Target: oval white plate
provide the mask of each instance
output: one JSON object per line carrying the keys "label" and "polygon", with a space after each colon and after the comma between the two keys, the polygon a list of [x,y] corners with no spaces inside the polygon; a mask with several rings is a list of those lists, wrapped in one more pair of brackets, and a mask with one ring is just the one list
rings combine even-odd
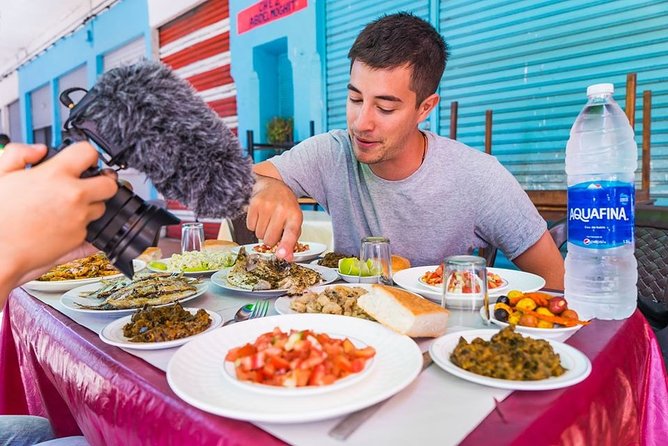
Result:
{"label": "oval white plate", "polygon": [[[296,262],[305,262],[316,258],[327,249],[327,246],[321,243],[304,241],[306,242],[301,241],[298,243],[309,245],[309,249],[299,253],[295,253],[293,261]],[[267,256],[272,256],[272,253],[258,253],[252,249],[256,246],[262,245],[264,243],[257,243],[253,244],[241,245],[246,248],[246,252],[250,254],[257,254]],[[240,251],[241,246],[237,247],[233,247],[230,251],[236,254]]]}
{"label": "oval white plate", "polygon": [[[101,287],[101,283],[97,283],[83,286],[70,290],[61,296],[60,303],[69,310],[84,313],[104,315],[114,315],[114,316],[130,314],[135,312],[137,308],[113,310],[96,310],[78,307],[77,303],[88,305],[93,305],[103,302],[99,299],[80,297],[80,293],[94,291]],[[197,285],[197,291],[192,295],[178,300],[181,303],[189,301],[198,297],[206,292],[208,288],[208,283],[204,282]],[[171,302],[160,306],[170,305],[175,302]]]}
{"label": "oval white plate", "polygon": [[[285,295],[277,298],[274,304],[275,311],[279,314],[308,314],[306,313],[299,313],[291,309],[290,305],[293,297]],[[331,285],[327,286],[319,286],[311,287],[308,291],[319,293],[323,292],[327,288],[340,285]],[[355,284],[347,285],[341,284],[342,286],[355,287],[359,287],[369,291],[371,290],[371,284]]]}
{"label": "oval white plate", "polygon": [[[273,386],[238,380],[236,377],[236,371],[233,363],[229,361],[225,361],[223,369],[224,375],[228,381],[247,390],[263,394],[269,396],[305,396],[316,395],[339,390],[345,388],[358,382],[368,375],[375,362],[373,357],[366,361],[364,369],[357,373],[353,373],[342,379],[340,379],[329,385],[318,386],[288,387]],[[354,338],[347,336],[351,341],[356,347],[361,348],[366,347],[366,344]],[[329,333],[332,338],[342,339],[346,336]]]}
{"label": "oval white plate", "polygon": [[[30,290],[48,292],[61,292],[70,290],[84,285],[96,283],[101,280],[112,279],[123,277],[123,274],[118,274],[93,278],[56,281],[42,281],[34,280],[21,285],[25,289]],[[133,265],[135,273],[142,270],[146,267],[146,263],[139,259],[133,259]]]}
{"label": "oval white plate", "polygon": [[448,334],[435,340],[430,347],[430,353],[435,363],[447,372],[465,380],[492,387],[514,390],[547,390],[567,387],[583,381],[591,372],[591,363],[587,357],[578,350],[568,345],[553,340],[547,339],[554,350],[560,357],[562,366],[568,370],[563,375],[535,381],[518,381],[493,378],[480,375],[467,371],[457,366],[449,359],[461,336],[469,342],[478,337],[488,341],[499,330],[482,329],[456,332]]}
{"label": "oval white plate", "polygon": [[[490,297],[502,295],[505,290],[519,290],[525,292],[537,291],[545,286],[545,280],[537,275],[521,271],[498,268],[488,268],[489,271],[498,274],[504,278],[508,283],[507,287],[502,290],[497,289],[489,293]],[[394,282],[400,287],[421,295],[429,299],[441,303],[441,293],[439,286],[438,291],[432,290],[421,284],[419,280],[426,272],[435,270],[438,266],[423,266],[411,268],[396,272],[393,276]]]}
{"label": "oval white plate", "polygon": [[[582,327],[580,324],[573,327],[547,328],[528,327],[516,325],[515,331],[517,332],[525,334],[538,338],[553,339],[561,341],[565,340],[573,333]],[[490,318],[490,322],[500,327],[506,327],[510,324],[500,321],[494,317],[494,304],[489,304]],[[481,317],[485,320],[484,309],[481,306],[480,313]]]}
{"label": "oval white plate", "polygon": [[[212,283],[225,289],[248,295],[248,293],[256,296],[273,297],[282,295],[286,293],[287,289],[277,289],[253,291],[246,289],[240,288],[230,284],[227,280],[227,275],[230,269],[231,268],[226,268],[215,273],[211,278]],[[314,270],[320,273],[322,278],[322,285],[336,281],[339,277],[335,270],[317,265],[304,264],[300,266]]]}
{"label": "oval white plate", "polygon": [[[128,338],[123,335],[123,327],[132,320],[132,314],[115,320],[103,328],[99,335],[100,339],[107,344],[128,349],[145,350],[156,350],[176,347],[185,344],[194,338],[212,330],[218,327],[222,322],[222,317],[216,313],[205,309],[211,318],[212,323],[206,330],[200,333],[186,337],[169,341],[157,342],[131,342]],[[183,308],[194,315],[200,308]]]}
{"label": "oval white plate", "polygon": [[[193,272],[186,272],[175,270],[163,270],[155,268],[154,269],[151,265],[147,265],[147,269],[153,272],[160,273],[172,273],[181,274],[192,277],[197,277],[206,275],[210,275],[214,273],[220,269],[206,270],[199,271]],[[164,258],[157,261],[167,265],[169,258]]]}
{"label": "oval white plate", "polygon": [[[167,379],[172,390],[186,402],[205,411],[230,418],[258,422],[287,423],[301,423],[336,417],[372,405],[393,395],[408,386],[419,374],[422,364],[422,356],[416,343],[408,337],[400,335],[377,323],[349,317],[313,314],[273,316],[251,320],[223,327],[201,336],[178,349],[168,364]],[[293,396],[267,396],[230,383],[223,375],[222,367],[227,353],[230,349],[255,340],[260,334],[271,331],[275,326],[286,332],[292,329],[313,329],[318,332],[331,333],[355,338],[376,349],[375,363],[369,374],[358,382],[337,391],[297,398]]]}
{"label": "oval white plate", "polygon": [[371,284],[378,283],[379,275],[369,276],[365,276],[361,277],[357,275],[351,275],[343,274],[336,270],[338,275],[345,281],[349,283],[356,284]]}

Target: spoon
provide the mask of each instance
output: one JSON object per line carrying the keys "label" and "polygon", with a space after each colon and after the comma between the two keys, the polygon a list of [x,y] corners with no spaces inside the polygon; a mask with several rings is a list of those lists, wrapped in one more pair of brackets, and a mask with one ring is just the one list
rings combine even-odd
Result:
{"label": "spoon", "polygon": [[246,304],[238,309],[233,318],[234,319],[230,319],[223,324],[223,326],[230,325],[228,324],[244,321],[249,318],[255,304]]}

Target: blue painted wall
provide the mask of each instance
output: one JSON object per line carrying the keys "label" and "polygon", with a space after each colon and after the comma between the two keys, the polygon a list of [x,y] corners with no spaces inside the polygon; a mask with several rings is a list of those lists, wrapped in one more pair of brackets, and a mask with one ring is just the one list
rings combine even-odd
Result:
{"label": "blue painted wall", "polygon": [[51,85],[52,93],[52,121],[53,139],[52,144],[56,145],[60,143],[60,132],[62,124],[58,104],[58,78],[85,64],[87,68],[88,85],[82,87],[90,88],[102,72],[102,58],[104,54],[124,45],[130,41],[143,36],[145,42],[147,59],[151,57],[151,31],[149,26],[147,0],[123,0],[90,20],[82,28],[59,40],[36,58],[18,69],[19,83],[19,94],[22,118],[22,134],[25,141],[32,142],[32,128],[30,108],[30,92],[47,84]]}
{"label": "blue painted wall", "polygon": [[[256,3],[258,0],[231,0],[230,5],[230,18],[231,22],[230,43],[232,57],[231,70],[237,89],[237,99],[239,126],[239,136],[242,146],[246,147],[246,130],[254,130],[256,142],[265,142],[265,128],[268,117],[275,104],[278,111],[280,99],[271,94],[261,92],[260,79],[266,72],[274,69],[276,64],[282,66],[275,57],[268,57],[265,55],[285,43],[287,58],[292,68],[294,136],[295,140],[302,140],[309,136],[309,121],[314,120],[316,133],[323,131],[322,127],[324,102],[322,84],[323,80],[321,59],[318,49],[319,40],[316,34],[316,10],[321,2],[309,0],[307,7],[291,15],[253,29],[240,35],[237,32],[237,16],[239,12]],[[282,110],[290,109],[283,104]],[[260,154],[260,159],[265,157]]]}

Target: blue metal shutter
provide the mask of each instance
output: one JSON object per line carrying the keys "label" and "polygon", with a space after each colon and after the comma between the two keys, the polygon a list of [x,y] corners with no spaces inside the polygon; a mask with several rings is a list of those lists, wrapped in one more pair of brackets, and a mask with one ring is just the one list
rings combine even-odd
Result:
{"label": "blue metal shutter", "polygon": [[624,108],[626,73],[637,72],[636,140],[640,149],[642,116],[642,90],[652,90],[652,155],[651,192],[653,197],[668,196],[668,20],[668,2],[655,0],[593,1],[539,1],[459,0],[443,2],[440,7],[440,30],[451,48],[451,56],[441,86],[442,104],[440,110],[441,134],[447,134],[451,100],[459,101],[458,139],[470,146],[483,149],[485,109],[493,109],[493,153],[527,189],[559,189],[565,187],[564,154],[570,128],[586,100],[585,90],[588,85],[601,82],[614,82],[616,90],[615,98]]}
{"label": "blue metal shutter", "polygon": [[326,43],[326,122],[325,129],[346,129],[346,121],[345,112],[350,63],[347,57],[348,52],[356,37],[366,24],[383,15],[403,11],[411,12],[418,16],[428,20],[429,16],[429,4],[428,0],[414,1],[388,1],[384,0],[364,1],[335,0],[325,2]]}

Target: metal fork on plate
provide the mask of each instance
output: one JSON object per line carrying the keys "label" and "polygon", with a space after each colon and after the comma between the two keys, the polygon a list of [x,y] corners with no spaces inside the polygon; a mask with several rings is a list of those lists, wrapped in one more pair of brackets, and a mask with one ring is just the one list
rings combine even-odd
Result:
{"label": "metal fork on plate", "polygon": [[266,316],[269,308],[269,301],[265,299],[266,300],[257,300],[253,306],[253,309],[249,317],[251,319],[260,318]]}

